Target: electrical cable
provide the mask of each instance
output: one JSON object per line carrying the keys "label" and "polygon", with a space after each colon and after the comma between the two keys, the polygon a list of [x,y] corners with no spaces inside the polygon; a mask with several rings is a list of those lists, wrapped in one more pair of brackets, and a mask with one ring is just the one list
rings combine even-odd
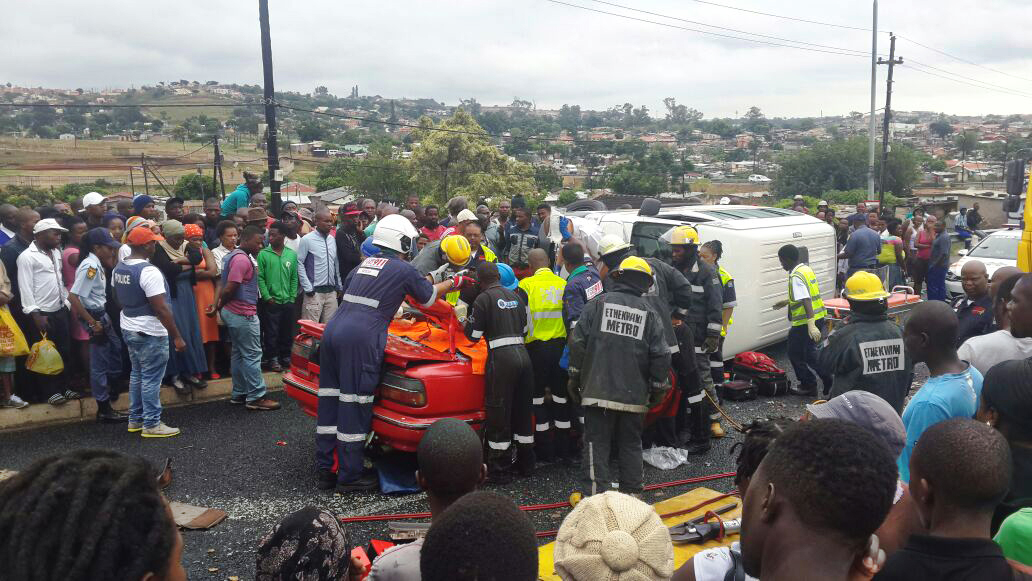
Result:
{"label": "electrical cable", "polygon": [[787,20],[838,28],[867,32],[871,32],[871,29],[866,28],[825,22],[781,15],[727,5],[705,0],[692,0],[698,3],[749,13]]}
{"label": "electrical cable", "polygon": [[1032,98],[1032,94],[1016,89],[991,83],[963,75],[915,60],[909,57],[904,64],[915,64],[926,69],[929,69],[976,83],[1002,91],[1020,94]]}
{"label": "electrical cable", "polygon": [[635,21],[714,36],[772,46],[830,54],[863,58],[868,58],[863,54],[842,52],[777,43],[703,30],[680,26],[616,13],[584,6],[569,3],[558,0],[545,0],[548,2],[588,11],[617,17]]}
{"label": "electrical cable", "polygon": [[922,67],[926,66],[919,63],[913,63],[918,66],[910,66],[910,70],[934,77],[982,89],[1025,98],[1032,98],[1032,95],[1027,94],[1006,89],[999,89],[947,76],[926,70]]}
{"label": "electrical cable", "polygon": [[1012,74],[965,59],[946,52],[921,43],[908,37],[898,34],[898,38],[909,42],[926,49],[969,65],[978,67],[998,74],[1008,76],[1020,80],[1032,83],[1032,79]]}

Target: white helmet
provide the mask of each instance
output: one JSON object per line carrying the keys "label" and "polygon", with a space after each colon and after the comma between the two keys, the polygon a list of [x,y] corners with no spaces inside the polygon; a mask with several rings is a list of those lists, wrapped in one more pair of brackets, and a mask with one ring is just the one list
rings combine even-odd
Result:
{"label": "white helmet", "polygon": [[602,237],[598,245],[600,257],[631,247],[629,243],[623,240],[621,236],[613,234],[608,234]]}
{"label": "white helmet", "polygon": [[399,214],[391,214],[378,221],[372,235],[372,244],[381,248],[388,249],[403,254],[408,253],[414,246],[414,241],[418,236],[418,232],[409,220]]}

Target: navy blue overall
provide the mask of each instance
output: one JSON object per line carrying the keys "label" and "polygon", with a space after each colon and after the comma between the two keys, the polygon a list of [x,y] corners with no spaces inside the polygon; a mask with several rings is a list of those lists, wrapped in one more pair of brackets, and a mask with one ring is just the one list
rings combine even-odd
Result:
{"label": "navy blue overall", "polygon": [[362,475],[364,443],[370,430],[375,389],[379,382],[389,324],[407,294],[420,304],[429,305],[436,299],[434,288],[414,267],[397,257],[368,257],[347,276],[342,304],[324,328],[320,352],[320,368],[317,417],[317,467],[324,470],[332,470],[334,448],[339,456],[338,482],[345,483],[355,481]]}

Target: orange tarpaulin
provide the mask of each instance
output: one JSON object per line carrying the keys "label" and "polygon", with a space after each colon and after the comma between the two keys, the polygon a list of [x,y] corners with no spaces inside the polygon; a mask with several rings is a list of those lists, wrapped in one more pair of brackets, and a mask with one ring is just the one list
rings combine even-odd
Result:
{"label": "orange tarpaulin", "polygon": [[[446,352],[450,349],[451,343],[448,331],[440,328],[426,321],[414,321],[403,319],[396,319],[389,325],[389,333],[397,336],[411,339],[439,352]],[[473,374],[484,375],[488,349],[486,343],[483,339],[476,342],[469,342],[460,328],[456,332],[455,343],[456,349],[471,359]]]}

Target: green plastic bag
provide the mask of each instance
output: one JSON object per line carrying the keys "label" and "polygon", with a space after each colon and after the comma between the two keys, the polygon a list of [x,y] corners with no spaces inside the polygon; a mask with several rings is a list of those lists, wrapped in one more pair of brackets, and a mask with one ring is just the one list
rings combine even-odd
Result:
{"label": "green plastic bag", "polygon": [[31,372],[47,375],[59,375],[64,369],[63,361],[53,341],[49,340],[44,332],[41,339],[31,346],[29,356],[26,363],[26,368]]}

